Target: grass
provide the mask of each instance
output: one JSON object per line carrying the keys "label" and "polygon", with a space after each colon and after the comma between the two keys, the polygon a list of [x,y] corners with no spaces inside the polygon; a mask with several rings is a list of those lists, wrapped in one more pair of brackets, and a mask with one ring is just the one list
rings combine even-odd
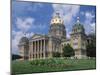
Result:
{"label": "grass", "polygon": [[84,70],[95,69],[96,67],[96,63],[95,59],[44,59],[46,60],[41,60],[27,61],[12,61],[12,67],[11,65],[12,69],[12,74],[15,74],[13,75],[17,74],[21,74],[36,73],[50,72],[61,71],[67,71],[80,70]]}

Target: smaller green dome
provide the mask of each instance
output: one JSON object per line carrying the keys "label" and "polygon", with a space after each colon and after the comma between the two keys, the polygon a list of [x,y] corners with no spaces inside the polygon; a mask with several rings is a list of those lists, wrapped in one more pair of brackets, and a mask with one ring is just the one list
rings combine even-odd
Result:
{"label": "smaller green dome", "polygon": [[19,44],[28,44],[29,41],[27,37],[22,37],[19,42]]}
{"label": "smaller green dome", "polygon": [[76,23],[74,26],[75,30],[76,28],[79,29],[84,29],[83,25],[79,23]]}
{"label": "smaller green dome", "polygon": [[82,24],[80,22],[78,17],[77,20],[77,21],[73,27],[72,31],[75,32],[84,32],[84,28]]}

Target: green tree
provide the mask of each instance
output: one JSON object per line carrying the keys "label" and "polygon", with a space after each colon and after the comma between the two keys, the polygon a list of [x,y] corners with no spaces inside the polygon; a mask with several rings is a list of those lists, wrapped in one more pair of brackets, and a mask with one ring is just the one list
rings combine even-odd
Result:
{"label": "green tree", "polygon": [[20,55],[12,54],[12,60],[14,60],[22,58]]}
{"label": "green tree", "polygon": [[68,43],[65,47],[64,45],[63,52],[63,56],[66,57],[70,57],[75,55],[74,50]]}
{"label": "green tree", "polygon": [[96,46],[92,43],[88,45],[87,46],[87,56],[92,57],[96,57]]}
{"label": "green tree", "polygon": [[92,57],[96,57],[96,35],[92,33],[87,36],[91,39],[91,43],[88,43],[87,48],[87,56]]}

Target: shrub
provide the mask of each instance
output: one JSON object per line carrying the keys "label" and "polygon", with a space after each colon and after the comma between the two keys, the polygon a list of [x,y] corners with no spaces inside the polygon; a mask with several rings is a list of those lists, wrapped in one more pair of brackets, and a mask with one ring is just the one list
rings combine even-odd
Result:
{"label": "shrub", "polygon": [[63,52],[63,56],[66,57],[70,57],[75,55],[74,50],[68,43],[65,47],[64,45]]}
{"label": "shrub", "polygon": [[60,53],[58,52],[53,52],[53,57],[60,57]]}

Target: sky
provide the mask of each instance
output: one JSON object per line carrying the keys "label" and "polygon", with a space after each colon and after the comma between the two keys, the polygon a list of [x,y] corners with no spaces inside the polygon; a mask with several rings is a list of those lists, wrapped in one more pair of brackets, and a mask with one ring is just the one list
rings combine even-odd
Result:
{"label": "sky", "polygon": [[96,7],[94,6],[78,5],[62,4],[46,3],[27,2],[23,2],[14,0],[12,1],[11,18],[12,22],[11,23],[12,31],[11,29],[12,35],[11,34],[12,40],[12,52],[13,54],[17,54],[19,53],[18,49],[18,45],[20,38],[24,36],[24,33],[26,33],[26,35],[29,39],[32,35],[37,34],[48,34],[49,29],[50,25],[50,22],[55,13],[55,12],[59,12],[61,17],[64,21],[64,24],[66,28],[66,37],[70,38],[70,34],[72,30],[72,26],[75,25],[76,21],[77,21],[77,17],[80,17],[80,23],[84,26],[85,30],[85,33],[88,34],[93,33],[95,32],[96,20]]}

